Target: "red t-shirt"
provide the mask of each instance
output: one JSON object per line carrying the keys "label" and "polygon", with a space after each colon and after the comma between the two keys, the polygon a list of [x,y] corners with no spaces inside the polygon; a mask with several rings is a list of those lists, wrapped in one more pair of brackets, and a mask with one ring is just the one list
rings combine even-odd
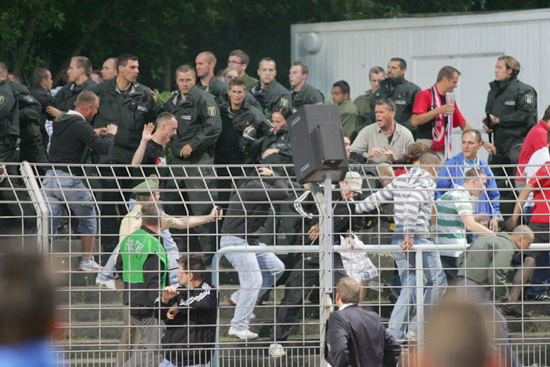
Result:
{"label": "red t-shirt", "polygon": [[[547,146],[547,133],[549,128],[545,121],[541,121],[530,130],[526,137],[522,146],[518,163],[520,165],[524,165],[528,164],[531,157],[536,151],[543,148]],[[520,167],[519,167],[516,175],[519,176],[524,172],[526,166]],[[525,183],[525,178],[518,178],[518,181],[524,181]]]}
{"label": "red t-shirt", "polygon": [[405,167],[400,167],[394,170],[395,177],[401,176],[402,175],[408,172],[409,172],[410,169]]}
{"label": "red t-shirt", "polygon": [[[416,97],[415,102],[412,113],[415,114],[422,114],[427,112],[431,110],[432,102],[432,96],[431,89],[427,89],[422,91],[418,93]],[[419,134],[418,139],[432,139],[432,127],[429,121],[424,124],[419,126],[418,125]],[[455,101],[455,112],[453,116],[453,128],[459,127],[465,124],[466,121],[458,108]],[[445,97],[444,95],[439,95],[444,101]]]}
{"label": "red t-shirt", "polygon": [[550,206],[548,202],[550,199],[550,160],[541,168],[529,182],[531,184],[540,190],[534,191],[534,203],[533,212],[530,221],[537,223],[550,223]]}

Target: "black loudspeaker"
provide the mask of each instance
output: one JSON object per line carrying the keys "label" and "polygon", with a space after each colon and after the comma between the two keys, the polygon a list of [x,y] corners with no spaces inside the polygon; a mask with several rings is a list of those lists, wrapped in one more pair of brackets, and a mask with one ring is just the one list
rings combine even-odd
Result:
{"label": "black loudspeaker", "polygon": [[288,126],[297,181],[301,183],[308,182],[317,182],[324,181],[326,172],[332,173],[332,181],[339,181],[343,180],[348,169],[348,161],[346,156],[339,110],[337,105],[306,105],[288,118]]}

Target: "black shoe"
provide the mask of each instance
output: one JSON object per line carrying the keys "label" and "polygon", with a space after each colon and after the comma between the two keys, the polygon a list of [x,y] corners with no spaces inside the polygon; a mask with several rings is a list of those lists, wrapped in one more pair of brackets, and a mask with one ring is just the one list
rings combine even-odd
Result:
{"label": "black shoe", "polygon": [[509,315],[512,316],[520,318],[530,318],[531,314],[528,312],[522,312],[522,307],[518,304],[506,304],[501,306],[501,310],[502,310]]}
{"label": "black shoe", "polygon": [[550,301],[550,297],[547,294],[543,293],[545,294],[525,294],[525,300],[532,301]]}

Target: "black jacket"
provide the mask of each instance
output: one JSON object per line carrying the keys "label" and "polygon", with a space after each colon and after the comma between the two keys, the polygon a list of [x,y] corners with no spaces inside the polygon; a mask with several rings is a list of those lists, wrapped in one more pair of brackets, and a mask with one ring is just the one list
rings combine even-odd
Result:
{"label": "black jacket", "polygon": [[244,148],[253,144],[245,144],[243,137],[244,130],[249,126],[254,126],[256,133],[256,138],[265,134],[271,126],[260,110],[252,106],[245,100],[243,106],[238,110],[231,110],[229,101],[220,106],[220,112],[222,123],[222,127],[221,132],[215,146],[215,156],[216,164],[230,164],[255,163],[254,157],[248,157]]}
{"label": "black jacket", "polygon": [[395,78],[388,78],[380,82],[380,87],[374,94],[374,98],[370,100],[371,112],[367,121],[367,126],[375,122],[376,122],[375,113],[374,111],[376,102],[385,98],[393,100],[395,102],[396,108],[395,121],[408,128],[413,134],[415,137],[417,131],[416,127],[413,127],[411,122],[412,112],[417,94],[422,90],[414,83],[408,81],[403,77],[397,77]]}
{"label": "black jacket", "polygon": [[[165,358],[177,366],[186,366],[206,364],[211,360],[214,349],[218,302],[216,290],[203,281],[198,288],[190,289],[180,286],[177,290],[181,293],[165,304],[159,299],[155,304],[160,310],[160,317],[165,323],[167,327],[162,340],[162,346],[165,351]],[[174,305],[178,308],[178,312],[173,320],[167,319],[167,312]]]}
{"label": "black jacket", "polygon": [[11,80],[7,79],[0,83],[0,138],[10,135],[15,136],[19,136],[20,131],[19,124],[19,103],[13,92]]}
{"label": "black jacket", "polygon": [[155,120],[158,114],[158,107],[151,93],[146,86],[136,82],[132,83],[130,90],[126,93],[122,93],[119,89],[115,78],[97,85],[92,91],[100,98],[100,104],[97,115],[94,117],[93,124],[94,128],[100,128],[105,127],[110,124],[114,124],[118,126],[118,132],[115,138],[115,144],[110,154],[99,159],[99,163],[131,163],[134,154],[140,143],[144,125]]}
{"label": "black jacket", "polygon": [[176,116],[178,123],[177,135],[173,136],[170,143],[172,155],[177,158],[181,157],[180,153],[183,147],[188,144],[192,147],[191,157],[200,155],[206,151],[212,156],[214,151],[214,146],[220,134],[222,126],[219,109],[214,97],[210,94],[202,90],[195,85],[189,91],[183,100],[179,90],[173,92],[172,96],[160,109],[169,112]]}
{"label": "black jacket", "polygon": [[[88,147],[101,156],[109,153],[114,144],[115,136],[111,134],[107,134],[103,138],[97,135],[90,123],[79,115],[73,114],[61,113],[55,120],[53,124],[53,131],[49,156],[49,163],[55,163],[56,168],[69,172],[67,166],[61,165],[59,163],[75,164],[82,163],[86,147]],[[82,175],[82,168],[71,168],[73,174]]]}
{"label": "black jacket", "polygon": [[56,95],[54,99],[54,106],[58,109],[65,112],[72,110],[76,107],[76,101],[79,94],[83,91],[91,90],[97,86],[97,83],[93,81],[90,76],[86,81],[77,86],[75,83],[72,83],[63,87]]}
{"label": "black jacket", "polygon": [[281,178],[270,178],[262,177],[262,179],[251,179],[244,182],[233,196],[227,211],[221,232],[225,234],[235,236],[246,239],[250,245],[259,245],[259,238],[263,232],[265,223],[269,216],[273,201],[282,201],[288,196],[286,184]]}
{"label": "black jacket", "polygon": [[54,105],[53,97],[48,93],[45,90],[41,85],[33,85],[30,89],[31,95],[40,103],[42,107],[41,111],[40,122],[41,133],[44,138],[45,143],[49,138],[49,136],[47,140],[47,134],[45,130],[45,122],[49,117],[46,112],[46,108]]}
{"label": "black jacket", "polygon": [[40,118],[42,107],[38,100],[33,97],[27,87],[18,83],[10,82],[15,96],[19,102],[19,112],[20,134],[21,142],[31,141],[37,138],[41,139],[40,124]]}
{"label": "black jacket", "polygon": [[401,352],[401,347],[385,329],[382,324],[380,318],[376,313],[364,310],[357,305],[351,304],[342,310],[332,313],[327,323],[325,351],[325,359],[333,367],[393,367],[397,365]]}
{"label": "black jacket", "polygon": [[524,139],[531,127],[535,126],[537,122],[537,93],[532,87],[521,82],[515,76],[501,81],[494,81],[490,83],[490,89],[487,100],[486,111],[500,119],[500,123],[494,127],[494,140],[497,154],[508,153],[513,145],[523,142]]}

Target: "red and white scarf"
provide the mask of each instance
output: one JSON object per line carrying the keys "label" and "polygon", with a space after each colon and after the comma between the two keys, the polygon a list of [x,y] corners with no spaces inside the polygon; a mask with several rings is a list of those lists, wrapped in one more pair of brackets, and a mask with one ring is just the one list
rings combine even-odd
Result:
{"label": "red and white scarf", "polygon": [[[447,159],[452,156],[452,141],[453,119],[453,115],[437,114],[433,123],[432,132],[433,140],[431,150],[434,151],[441,151],[445,152],[445,158]],[[431,110],[438,108],[442,106],[441,98],[435,85],[431,87],[432,101]]]}

